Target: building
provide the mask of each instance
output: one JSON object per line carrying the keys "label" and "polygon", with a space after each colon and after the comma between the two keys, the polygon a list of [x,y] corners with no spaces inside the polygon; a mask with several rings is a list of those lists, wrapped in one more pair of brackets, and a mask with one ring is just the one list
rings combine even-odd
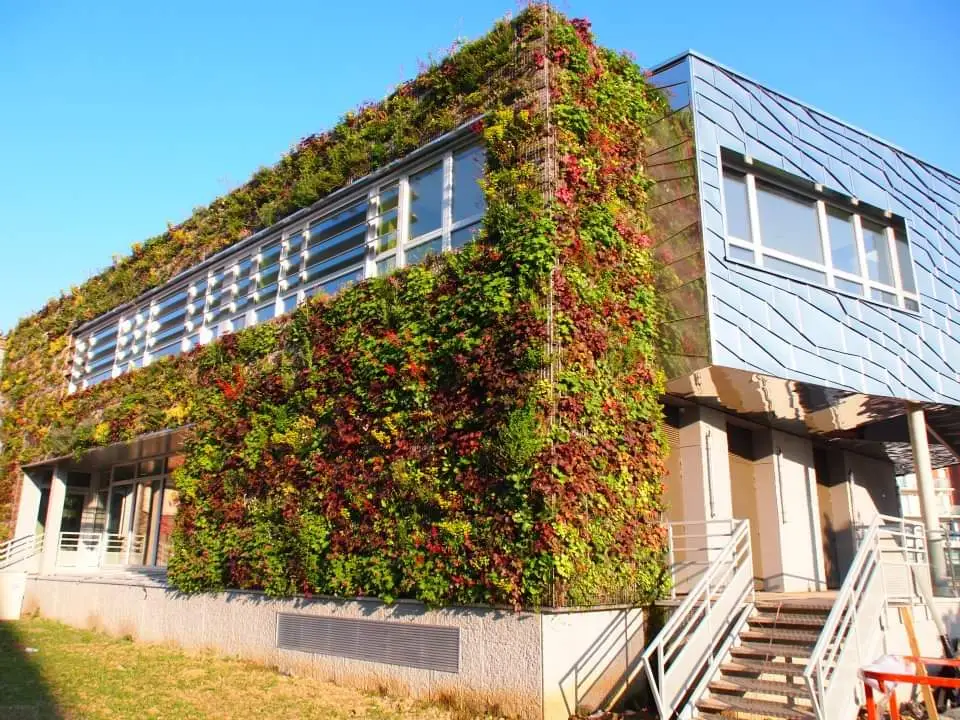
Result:
{"label": "building", "polygon": [[[814,593],[838,588],[880,557],[866,554],[881,534],[948,588],[931,471],[951,463],[960,444],[959,302],[950,268],[960,264],[960,179],[692,51],[653,68],[646,83],[631,63],[595,48],[587,25],[536,6],[325,135],[307,139],[285,160],[88,283],[84,298],[67,298],[17,327],[8,341],[7,483],[17,474],[14,542],[41,543],[26,599],[46,614],[144,637],[203,645],[341,679],[388,680],[420,693],[442,692],[530,717],[561,717],[618,700],[645,669],[662,715],[697,703],[756,608],[753,591]],[[660,635],[646,636],[643,608],[668,575],[684,599]],[[922,523],[899,535],[881,527],[901,514],[896,477],[906,471],[917,473]],[[814,712],[854,700],[849,677],[837,671],[810,686]],[[873,574],[858,584],[862,622],[875,621],[895,592]],[[822,619],[840,669],[856,662],[848,629]],[[713,606],[725,622],[703,622],[703,580],[726,571]],[[700,708],[721,713],[752,692],[743,680],[728,703]],[[446,605],[383,604],[363,595]]]}
{"label": "building", "polygon": [[[937,512],[940,517],[944,518],[956,515],[958,478],[957,474],[958,466],[953,465],[933,471]],[[922,519],[917,477],[913,472],[898,477],[897,481],[899,490],[901,513],[903,517],[916,520]]]}

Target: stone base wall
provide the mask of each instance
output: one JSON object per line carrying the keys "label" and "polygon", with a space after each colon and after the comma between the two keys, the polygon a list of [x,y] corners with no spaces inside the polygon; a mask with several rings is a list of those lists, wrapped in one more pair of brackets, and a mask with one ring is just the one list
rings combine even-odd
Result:
{"label": "stone base wall", "polygon": [[[186,649],[209,650],[222,655],[256,661],[296,675],[315,677],[345,685],[450,702],[463,707],[532,720],[566,720],[576,709],[591,710],[607,705],[624,690],[624,672],[642,651],[646,616],[641,610],[605,610],[532,613],[477,607],[430,609],[417,602],[401,601],[389,606],[377,600],[351,600],[294,598],[278,600],[253,592],[230,592],[187,596],[151,579],[97,577],[35,576],[28,578],[23,610],[79,627],[98,630],[143,641],[173,643]],[[281,612],[460,628],[459,672],[451,673],[287,650],[277,649],[277,614]]]}

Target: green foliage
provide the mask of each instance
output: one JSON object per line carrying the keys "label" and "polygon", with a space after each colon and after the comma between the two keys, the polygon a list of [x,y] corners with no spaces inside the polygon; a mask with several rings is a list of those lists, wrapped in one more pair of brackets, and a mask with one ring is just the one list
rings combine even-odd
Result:
{"label": "green foliage", "polygon": [[[133,255],[19,325],[13,334],[2,386],[12,405],[2,422],[8,487],[18,463],[94,447],[169,426],[191,424],[185,463],[175,474],[181,498],[168,577],[184,592],[233,587],[262,589],[271,594],[314,593],[418,598],[428,603],[587,604],[626,590],[635,598],[658,592],[664,537],[659,522],[663,446],[658,398],[664,387],[655,354],[661,315],[642,211],[647,185],[641,171],[644,126],[662,102],[631,62],[594,46],[587,24],[534,7],[433,67],[380,104],[349,113],[330,133],[305,139],[276,166],[260,170],[249,183],[134,251]],[[72,396],[63,396],[58,370],[70,328],[170,277],[199,258],[317,199],[481,113],[480,133],[487,151],[485,223],[477,242],[461,251],[354,286],[331,298],[316,298],[283,319],[246,330],[174,360],[165,360]],[[551,115],[538,105],[533,78],[549,58]],[[554,147],[559,178],[545,172],[539,147]]]}

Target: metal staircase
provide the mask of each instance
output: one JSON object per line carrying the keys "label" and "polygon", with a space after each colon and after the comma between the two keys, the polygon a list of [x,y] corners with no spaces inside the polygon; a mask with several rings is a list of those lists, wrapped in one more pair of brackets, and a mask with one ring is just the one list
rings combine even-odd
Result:
{"label": "metal staircase", "polygon": [[800,719],[815,718],[811,696],[802,676],[832,606],[828,600],[789,599],[785,600],[758,598],[745,630],[740,633],[739,643],[731,647],[728,660],[721,665],[719,673],[708,686],[708,695],[696,705],[701,717],[729,717],[734,713],[774,718]]}
{"label": "metal staircase", "polygon": [[661,630],[648,645],[641,659],[660,720],[684,720],[695,717],[756,718],[783,718],[787,720],[832,720],[855,717],[861,702],[858,669],[886,651],[885,625],[890,601],[913,599],[916,589],[900,582],[927,563],[925,539],[908,521],[879,515],[860,537],[859,546],[844,581],[835,598],[754,593],[749,530],[746,520],[732,520],[719,550],[709,545],[718,537],[715,526],[704,531],[707,563],[694,563],[696,583],[689,576],[690,564],[679,561],[690,551],[670,552],[673,564],[688,574],[683,584],[689,589]]}

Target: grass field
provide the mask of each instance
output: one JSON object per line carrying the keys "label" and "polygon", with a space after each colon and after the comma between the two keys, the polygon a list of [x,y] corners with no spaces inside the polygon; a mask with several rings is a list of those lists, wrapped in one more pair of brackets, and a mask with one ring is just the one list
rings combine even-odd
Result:
{"label": "grass field", "polygon": [[44,619],[28,619],[12,623],[0,622],[0,719],[5,720],[32,720],[40,718],[134,720],[147,718],[300,720],[309,718],[397,720],[415,718],[427,720],[463,720],[465,714],[411,700],[366,693],[311,679],[289,677],[259,665],[202,654],[187,654],[169,647],[112,638],[102,633],[78,630]]}

